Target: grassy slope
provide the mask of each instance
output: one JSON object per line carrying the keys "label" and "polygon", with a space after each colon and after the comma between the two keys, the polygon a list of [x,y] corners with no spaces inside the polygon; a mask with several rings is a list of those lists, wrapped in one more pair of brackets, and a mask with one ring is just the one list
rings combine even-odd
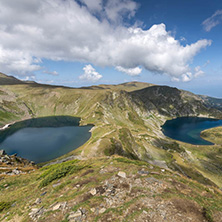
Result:
{"label": "grassy slope", "polygon": [[[137,161],[117,156],[109,157],[95,158],[82,161],[71,161],[61,164],[45,167],[30,174],[6,178],[0,181],[0,220],[7,221],[14,218],[16,222],[23,221],[30,221],[29,214],[33,208],[42,209],[44,212],[38,221],[66,221],[71,212],[75,212],[79,209],[85,212],[87,221],[132,221],[136,218],[136,221],[164,221],[161,215],[165,215],[166,221],[186,221],[187,216],[192,221],[198,222],[207,221],[220,221],[222,208],[222,192],[214,187],[202,185],[181,175],[177,174],[169,170],[165,170],[142,161]],[[57,203],[66,203],[66,207],[55,210],[52,208]],[[126,179],[122,178],[117,175],[120,170],[126,173]],[[90,195],[90,189],[96,188],[96,195]],[[41,198],[41,203],[35,204],[37,198]],[[141,169],[146,174],[140,174]],[[104,209],[102,212],[99,210]]]}
{"label": "grassy slope", "polygon": [[138,90],[152,86],[154,85],[152,84],[143,82],[139,82],[133,81],[135,82],[128,82],[120,84],[114,85],[100,84],[102,85],[96,85],[88,87],[83,87],[81,88],[90,89],[102,89],[119,90],[123,90],[128,92],[132,92],[133,91]]}
{"label": "grassy slope", "polygon": [[204,130],[201,134],[202,137],[207,140],[218,145],[222,145],[222,127],[215,127],[217,128],[213,128],[206,130]]}
{"label": "grassy slope", "polygon": [[[80,116],[82,119],[81,124],[87,124],[91,123],[96,125],[92,133],[91,144],[95,144],[95,149],[103,143],[96,143],[104,137],[110,138],[109,134],[114,136],[118,139],[119,130],[124,127],[132,129],[136,129],[140,133],[147,130],[148,124],[145,124],[141,117],[144,116],[148,118],[151,114],[146,114],[145,110],[133,102],[129,96],[129,95],[122,91],[113,91],[108,89],[102,90],[80,89],[55,88],[43,87],[34,87],[27,85],[14,85],[13,87],[9,86],[2,87],[2,90],[13,92],[14,100],[12,105],[22,103],[25,109],[18,109],[17,116],[13,119],[12,117],[4,118],[4,124],[20,118],[25,118],[45,116],[56,115],[65,115]],[[159,121],[154,114],[150,119],[144,120],[154,125],[154,121],[162,123],[160,119]],[[15,109],[7,106],[8,110],[5,113],[6,115],[11,108],[11,113],[13,113]],[[93,149],[92,155],[97,155]],[[7,103],[3,100],[3,104],[7,105]],[[85,150],[86,154],[89,150]]]}
{"label": "grassy slope", "polygon": [[[0,121],[3,124],[21,119],[35,117],[57,115],[68,115],[81,117],[81,124],[94,124],[95,126],[92,131],[92,137],[88,142],[78,149],[73,151],[71,154],[81,155],[84,157],[91,157],[107,155],[115,153],[148,161],[162,166],[167,164],[170,168],[200,181],[198,182],[212,184],[205,177],[210,179],[219,186],[222,187],[222,181],[220,176],[222,169],[216,169],[220,162],[219,158],[215,163],[214,153],[218,150],[213,146],[208,146],[205,148],[184,144],[165,138],[159,128],[167,118],[158,114],[157,110],[148,111],[140,99],[122,90],[130,91],[148,86],[142,83],[130,83],[114,86],[102,85],[99,89],[94,87],[86,89],[73,89],[61,87],[54,87],[34,84],[12,85],[0,86],[0,101],[2,100],[2,104],[0,111],[2,113]],[[209,156],[209,150],[213,153]]]}

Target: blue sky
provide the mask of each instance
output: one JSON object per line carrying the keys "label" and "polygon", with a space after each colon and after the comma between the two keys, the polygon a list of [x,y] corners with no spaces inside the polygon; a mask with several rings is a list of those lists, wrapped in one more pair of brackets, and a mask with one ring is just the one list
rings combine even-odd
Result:
{"label": "blue sky", "polygon": [[222,98],[222,92],[221,88],[222,82],[222,40],[222,4],[220,0],[189,0],[183,1],[171,0],[59,0],[38,1],[20,0],[15,1],[1,0],[0,5],[1,10],[0,17],[0,72],[15,76],[21,79],[32,80],[43,83],[75,87],[99,84],[116,84],[128,81],[140,81],[163,85],[168,85],[198,93]]}

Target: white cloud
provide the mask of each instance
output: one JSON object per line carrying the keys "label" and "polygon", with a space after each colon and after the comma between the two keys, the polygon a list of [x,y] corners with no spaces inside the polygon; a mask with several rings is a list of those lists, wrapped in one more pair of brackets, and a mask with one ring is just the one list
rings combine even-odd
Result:
{"label": "white cloud", "polygon": [[[202,71],[200,66],[196,66],[198,67],[195,67],[193,72],[194,73],[188,72],[182,75],[181,80],[184,82],[188,82],[195,78],[197,78],[204,75],[204,72]],[[181,79],[172,79],[172,81],[178,81]]]}
{"label": "white cloud", "polygon": [[203,66],[204,67],[208,66],[209,63],[210,65],[210,60],[207,60]]}
{"label": "white cloud", "polygon": [[33,75],[29,75],[31,76],[27,76],[24,78],[20,78],[20,80],[25,81],[36,81],[36,77]]}
{"label": "white cloud", "polygon": [[195,67],[194,72],[195,70],[194,75],[195,79],[196,78],[200,76],[203,76],[204,74],[204,72],[202,71],[200,66],[196,66],[198,67]]}
{"label": "white cloud", "polygon": [[117,66],[116,69],[121,72],[123,72],[131,76],[135,76],[139,75],[142,71],[143,70],[139,67],[131,68],[124,68],[120,66]]}
{"label": "white cloud", "polygon": [[182,81],[184,82],[188,82],[192,80],[193,76],[191,72],[187,72],[187,73],[182,75]]}
{"label": "white cloud", "polygon": [[127,14],[127,17],[130,18],[134,16],[136,12],[137,6],[136,2],[135,2],[131,0],[108,0],[107,4],[105,8],[106,16],[107,16],[109,20],[116,22],[120,21],[122,20],[122,16],[123,14]]}
{"label": "white cloud", "polygon": [[[15,0],[17,1],[0,0],[0,71],[8,73],[26,75],[42,68],[40,63],[44,59],[56,61],[77,61],[90,63],[99,66],[119,67],[130,75],[136,75],[140,70],[139,66],[155,73],[166,74],[173,78],[179,79],[189,75],[192,71],[189,66],[195,56],[202,49],[210,45],[211,41],[204,39],[189,45],[184,46],[167,31],[164,24],[153,25],[150,29],[145,30],[135,25],[127,28],[123,23],[128,18],[132,18],[135,14],[138,5],[132,0],[109,0],[105,1],[95,0],[78,0],[85,4],[80,5],[76,0],[50,0],[44,1],[34,0],[30,1],[26,0]],[[13,16],[18,13],[20,16]]]}
{"label": "white cloud", "polygon": [[56,76],[60,75],[57,73],[59,72],[53,71],[44,70],[43,73],[55,76]]}
{"label": "white cloud", "polygon": [[203,25],[204,30],[208,32],[212,30],[211,29],[220,24],[221,22],[222,24],[222,10],[217,10],[212,16],[203,21],[202,25]]}
{"label": "white cloud", "polygon": [[102,0],[81,0],[81,2],[85,4],[89,10],[95,11],[99,11],[102,10]]}
{"label": "white cloud", "polygon": [[41,69],[41,66],[38,64],[42,62],[40,61],[42,60],[36,59],[27,52],[17,49],[16,50],[12,49],[4,49],[3,46],[2,47],[0,42],[0,68],[1,72],[9,73],[13,72],[13,74],[18,75],[25,75],[30,72],[31,76],[33,72]]}
{"label": "white cloud", "polygon": [[96,71],[90,64],[88,65],[87,65],[83,68],[84,72],[84,74],[80,76],[79,75],[79,79],[84,81],[95,82],[101,79],[102,77],[102,75],[101,75],[97,72]]}
{"label": "white cloud", "polygon": [[180,39],[181,42],[186,42],[187,41],[185,37],[181,36]]}
{"label": "white cloud", "polygon": [[173,77],[172,76],[171,81],[175,82],[179,82],[181,80],[179,78]]}

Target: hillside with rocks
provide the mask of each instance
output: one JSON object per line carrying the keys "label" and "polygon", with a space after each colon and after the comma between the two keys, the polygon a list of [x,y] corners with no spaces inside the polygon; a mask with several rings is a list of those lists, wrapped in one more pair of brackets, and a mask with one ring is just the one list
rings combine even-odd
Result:
{"label": "hillside with rocks", "polygon": [[142,89],[131,92],[131,94],[139,97],[148,108],[150,110],[157,110],[161,114],[167,116],[177,117],[182,116],[192,116],[209,115],[221,117],[221,112],[217,109],[218,107],[214,104],[210,104],[208,100],[204,100],[203,97],[196,95],[192,93],[167,86],[153,86],[146,88]]}
{"label": "hillside with rocks", "polygon": [[44,167],[39,170],[29,174],[17,176],[16,181],[14,177],[7,177],[0,181],[1,198],[0,207],[1,221],[65,221],[96,221],[100,222],[109,221],[161,221],[206,222],[213,221],[217,222],[221,221],[222,213],[222,192],[215,186],[210,186],[202,185],[195,181],[185,177],[168,169],[161,168],[145,162],[132,160],[116,156],[111,157],[97,158],[82,161],[74,160],[59,164]]}
{"label": "hillside with rocks", "polygon": [[205,104],[209,107],[213,107],[217,109],[222,110],[222,99],[210,97],[209,96],[205,96],[201,95],[200,97],[204,100]]}
{"label": "hillside with rocks", "polygon": [[[221,154],[222,146],[218,140],[214,145],[200,147],[167,138],[161,131],[161,127],[166,120],[181,116],[201,116],[216,118],[221,118],[222,114],[221,110],[207,102],[202,97],[186,91],[164,86],[155,86],[151,84],[135,82],[116,85],[106,85],[78,88],[70,88],[17,81],[1,73],[1,80],[4,79],[0,85],[0,127],[27,119],[50,116],[73,116],[81,118],[80,125],[93,124],[91,137],[85,144],[69,153],[56,159],[39,169],[27,164],[13,166],[13,169],[7,169],[8,174],[3,172],[0,183],[0,212],[2,221],[124,221],[221,221],[221,195],[222,181]],[[5,157],[3,154],[2,161],[5,167],[7,158],[11,158],[15,163],[20,157]],[[212,132],[202,134],[211,142]],[[25,167],[30,170],[26,173]],[[215,136],[218,132],[213,132]],[[19,171],[18,175],[14,174]],[[9,163],[7,167],[11,167]]]}

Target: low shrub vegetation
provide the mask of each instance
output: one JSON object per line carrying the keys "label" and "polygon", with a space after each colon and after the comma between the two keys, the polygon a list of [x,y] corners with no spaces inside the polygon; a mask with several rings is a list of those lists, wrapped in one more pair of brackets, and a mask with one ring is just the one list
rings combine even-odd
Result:
{"label": "low shrub vegetation", "polygon": [[[63,163],[57,164],[52,166],[46,167],[45,172],[44,171],[38,179],[42,179],[39,186],[40,188],[46,186],[52,182],[53,181],[61,178],[66,176],[66,175],[75,173],[85,168],[91,167],[88,165],[78,165],[79,160],[73,160],[75,161],[70,161]],[[44,170],[44,169],[45,168],[41,169]]]}

